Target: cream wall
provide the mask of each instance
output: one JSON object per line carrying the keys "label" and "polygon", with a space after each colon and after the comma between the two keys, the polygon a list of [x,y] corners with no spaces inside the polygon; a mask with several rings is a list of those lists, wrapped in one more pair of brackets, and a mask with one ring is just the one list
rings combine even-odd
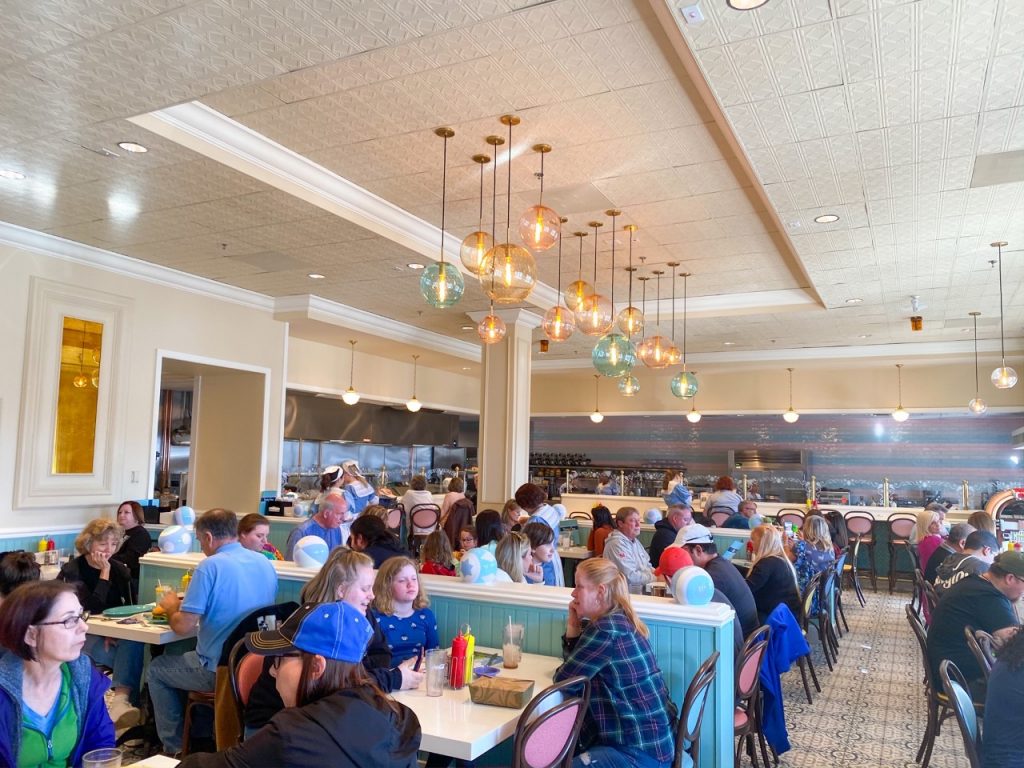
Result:
{"label": "cream wall", "polygon": [[[0,353],[5,364],[0,367],[0,531],[79,524],[102,512],[110,512],[109,505],[93,506],[76,502],[28,511],[14,507],[14,483],[21,422],[22,388],[38,387],[38,382],[22,381],[26,349],[27,320],[30,279],[35,276],[60,283],[87,296],[93,289],[129,299],[133,302],[125,338],[125,357],[130,367],[125,390],[118,395],[122,415],[120,433],[112,436],[123,444],[118,464],[114,469],[114,491],[122,498],[150,497],[146,482],[153,459],[157,353],[160,349],[172,357],[177,354],[207,359],[215,364],[257,367],[270,369],[267,427],[260,451],[266,456],[262,487],[276,487],[279,478],[287,325],[272,319],[270,311],[131,276],[0,243]],[[150,269],[151,274],[168,274]]]}
{"label": "cream wall", "polygon": [[[289,342],[287,377],[287,387],[341,395],[349,385],[350,350],[293,337]],[[423,353],[418,366],[416,394],[423,407],[472,414],[479,413],[480,394],[479,379],[475,376],[455,374],[430,367],[430,353]],[[376,356],[356,348],[354,385],[363,398],[382,403],[404,403],[412,396],[413,368],[412,361],[407,362]]]}

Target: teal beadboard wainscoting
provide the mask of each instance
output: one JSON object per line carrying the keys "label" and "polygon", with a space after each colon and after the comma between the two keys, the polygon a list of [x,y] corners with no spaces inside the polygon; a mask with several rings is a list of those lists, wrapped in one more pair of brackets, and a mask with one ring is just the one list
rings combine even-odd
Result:
{"label": "teal beadboard wainscoting", "polygon": [[0,552],[23,550],[33,552],[37,551],[40,538],[53,539],[56,548],[62,550],[65,556],[78,554],[74,551],[74,541],[81,529],[68,530],[63,528],[55,531],[40,532],[29,534],[23,532],[13,533],[6,533],[0,532]]}
{"label": "teal beadboard wainscoting", "polygon": [[[633,596],[634,609],[650,629],[650,643],[673,700],[680,709],[685,691],[698,667],[713,651],[719,651],[718,672],[704,712],[699,768],[716,768],[733,763],[733,698],[734,694],[733,611],[724,605],[682,606],[671,599]],[[431,600],[431,606],[437,618],[441,645],[446,648],[463,623],[471,626],[477,647],[501,648],[501,627],[511,619],[525,626],[524,651],[561,658],[561,642],[571,589],[511,584],[493,585],[470,585],[450,577],[423,575],[419,577]],[[179,584],[184,573],[203,560],[202,554],[169,555],[153,552],[141,559],[140,595],[152,595],[158,579],[165,584]],[[277,601],[298,600],[302,586],[315,575],[315,570],[299,568],[290,562],[273,562],[279,578]]]}

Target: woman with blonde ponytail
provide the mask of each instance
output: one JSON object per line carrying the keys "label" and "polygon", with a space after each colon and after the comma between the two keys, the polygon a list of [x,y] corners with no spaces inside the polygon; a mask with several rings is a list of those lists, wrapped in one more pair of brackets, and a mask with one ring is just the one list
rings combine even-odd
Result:
{"label": "woman with blonde ponytail", "polygon": [[556,682],[580,675],[588,677],[593,686],[580,740],[582,751],[573,761],[574,768],[586,765],[628,765],[637,768],[668,768],[674,757],[673,727],[668,709],[668,692],[648,639],[649,631],[633,610],[626,580],[614,564],[602,558],[594,558],[581,563],[576,572],[576,584],[569,607],[563,644],[564,664],[554,673]]}

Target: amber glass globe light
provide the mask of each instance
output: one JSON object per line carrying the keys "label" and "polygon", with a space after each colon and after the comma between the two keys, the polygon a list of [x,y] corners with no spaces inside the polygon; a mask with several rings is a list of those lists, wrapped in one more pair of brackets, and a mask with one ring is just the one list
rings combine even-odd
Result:
{"label": "amber glass globe light", "polygon": [[586,297],[582,308],[576,312],[577,326],[580,331],[588,335],[600,337],[608,333],[613,324],[613,307],[609,298],[595,293]]}
{"label": "amber glass globe light", "polygon": [[638,346],[638,355],[643,363],[648,367],[654,369],[659,369],[667,367],[671,364],[670,350],[672,346],[670,340],[662,336],[657,335],[644,339]]}
{"label": "amber glass globe light", "polygon": [[462,242],[460,249],[460,256],[462,263],[470,273],[479,276],[481,272],[482,264],[485,255],[494,246],[494,241],[489,233],[479,230],[469,234]]}
{"label": "amber glass globe light", "polygon": [[550,145],[541,143],[533,146],[533,150],[539,154],[541,159],[540,172],[536,174],[540,182],[540,193],[538,204],[530,207],[521,215],[518,225],[518,232],[524,244],[533,251],[544,251],[549,249],[559,242],[561,234],[561,219],[558,213],[543,204],[544,174],[544,157],[552,149]]}
{"label": "amber glass globe light", "polygon": [[588,233],[584,231],[577,231],[572,234],[578,238],[579,246],[579,263],[577,280],[571,283],[567,288],[563,296],[566,306],[574,312],[579,311],[583,305],[587,296],[591,295],[595,292],[593,286],[582,279],[583,238],[587,237]]}
{"label": "amber glass globe light", "polygon": [[502,243],[493,247],[486,253],[482,262],[479,277],[481,287],[491,300],[500,304],[508,304],[522,302],[530,295],[536,283],[536,265],[533,257],[527,249],[512,243]]}
{"label": "amber glass globe light", "polygon": [[628,306],[618,313],[617,320],[618,326],[624,335],[628,337],[642,335],[644,327],[644,317],[641,310],[632,306]]}
{"label": "amber glass globe light", "polygon": [[505,337],[507,330],[506,324],[501,317],[494,315],[493,311],[480,321],[477,327],[477,333],[482,342],[486,344],[494,344],[500,342]]}
{"label": "amber glass globe light", "polygon": [[573,313],[564,307],[555,305],[547,310],[542,321],[542,329],[549,340],[558,342],[568,340],[575,330],[575,318]]}

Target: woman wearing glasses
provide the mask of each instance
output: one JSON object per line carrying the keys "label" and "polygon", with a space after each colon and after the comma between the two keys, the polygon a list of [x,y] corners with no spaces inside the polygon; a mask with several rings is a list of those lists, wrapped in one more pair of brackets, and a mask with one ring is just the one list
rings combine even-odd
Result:
{"label": "woman wearing glasses", "polygon": [[83,612],[73,585],[57,581],[25,583],[13,591],[0,608],[0,644],[9,651],[0,660],[0,766],[79,766],[83,755],[94,749],[115,746],[114,727],[104,704],[104,694],[110,683],[82,652],[86,636],[88,614]]}

